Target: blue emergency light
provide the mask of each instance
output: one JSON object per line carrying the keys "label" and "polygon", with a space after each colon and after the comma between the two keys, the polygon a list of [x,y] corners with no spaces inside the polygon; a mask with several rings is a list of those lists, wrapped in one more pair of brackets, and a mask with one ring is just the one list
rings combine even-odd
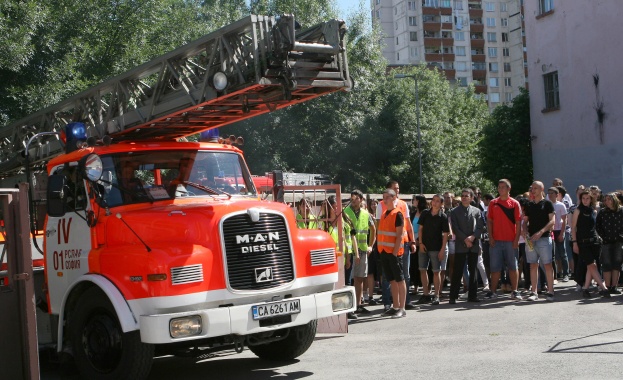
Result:
{"label": "blue emergency light", "polygon": [[85,124],[81,122],[72,122],[67,124],[65,128],[66,140],[66,153],[72,152],[83,146],[87,139],[86,128]]}
{"label": "blue emergency light", "polygon": [[219,138],[219,133],[218,128],[214,128],[209,130],[201,132],[200,135],[200,141],[203,142],[218,142]]}

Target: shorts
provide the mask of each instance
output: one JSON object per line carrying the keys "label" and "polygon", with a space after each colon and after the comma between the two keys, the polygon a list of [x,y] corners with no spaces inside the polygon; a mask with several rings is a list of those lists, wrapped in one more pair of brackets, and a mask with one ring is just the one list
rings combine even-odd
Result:
{"label": "shorts", "polygon": [[372,253],[368,256],[368,275],[373,275],[376,282],[380,279],[382,273],[382,269],[381,265],[378,251],[376,250],[376,246],[372,249]]}
{"label": "shorts", "polygon": [[455,253],[455,240],[451,240],[447,242],[447,246],[448,254],[450,255],[454,255]]}
{"label": "shorts", "polygon": [[444,252],[444,259],[440,261],[439,258],[439,251],[428,251],[424,253],[418,253],[418,262],[419,270],[424,270],[425,272],[428,268],[430,262],[431,264],[433,272],[437,272],[441,271],[446,270],[447,258],[447,252]]}
{"label": "shorts", "polygon": [[355,256],[353,254],[353,277],[358,278],[366,278],[368,274],[368,255],[366,251],[359,250],[359,255],[360,259],[358,264]]}
{"label": "shorts", "polygon": [[579,244],[578,246],[580,259],[581,258],[587,266],[593,264],[598,260],[599,260],[602,249],[602,246],[599,244]]}
{"label": "shorts", "polygon": [[533,242],[534,250],[530,250],[528,244],[526,244],[526,258],[528,263],[531,264],[539,263],[543,265],[551,264],[553,260],[552,241],[551,234],[548,234],[547,237],[542,237],[535,242]]}
{"label": "shorts", "polygon": [[388,282],[394,281],[399,282],[404,281],[404,275],[402,265],[402,257],[397,257],[390,253],[380,252],[380,260],[382,264],[383,272]]}
{"label": "shorts", "polygon": [[614,270],[620,271],[623,263],[623,244],[620,242],[616,242],[611,244],[604,244],[602,248],[600,261],[604,272],[608,272]]}
{"label": "shorts", "polygon": [[518,269],[517,261],[518,249],[513,249],[513,242],[509,241],[495,241],[495,245],[489,248],[490,271],[495,273],[500,272],[504,269],[504,264],[506,263],[508,270],[514,271]]}

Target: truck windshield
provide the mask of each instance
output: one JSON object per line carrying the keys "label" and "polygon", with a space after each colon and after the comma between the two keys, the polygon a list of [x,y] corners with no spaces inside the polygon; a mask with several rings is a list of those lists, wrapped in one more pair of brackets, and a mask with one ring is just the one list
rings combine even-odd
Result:
{"label": "truck windshield", "polygon": [[256,195],[256,191],[249,172],[241,156],[235,153],[216,151],[155,151],[125,152],[101,156],[103,164],[103,174],[99,184],[102,190],[103,199],[108,207],[129,204],[188,197],[223,197]]}

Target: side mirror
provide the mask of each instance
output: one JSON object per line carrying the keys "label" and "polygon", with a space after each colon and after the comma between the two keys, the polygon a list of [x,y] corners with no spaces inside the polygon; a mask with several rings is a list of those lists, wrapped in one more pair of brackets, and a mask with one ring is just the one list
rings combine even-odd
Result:
{"label": "side mirror", "polygon": [[52,175],[48,178],[47,197],[47,212],[49,216],[56,217],[61,217],[65,215],[65,190],[67,183],[67,178],[61,174],[55,174],[57,175]]}

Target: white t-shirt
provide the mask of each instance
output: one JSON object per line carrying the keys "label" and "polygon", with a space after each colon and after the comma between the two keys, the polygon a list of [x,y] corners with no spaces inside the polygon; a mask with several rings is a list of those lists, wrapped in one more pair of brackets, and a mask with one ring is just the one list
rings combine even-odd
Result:
{"label": "white t-shirt", "polygon": [[[383,201],[380,201],[377,205],[375,216],[375,219],[380,220],[382,215],[383,210],[384,208]],[[397,199],[393,206],[397,207],[398,203],[399,202],[403,202],[405,203],[406,215],[404,216],[405,220],[405,224],[408,220],[410,224],[410,219],[409,208],[403,200]]]}
{"label": "white t-shirt", "polygon": [[563,203],[559,201],[557,201],[554,205],[555,215],[555,219],[554,230],[557,231],[561,230],[562,226],[562,218],[566,216],[567,214],[567,209]]}

